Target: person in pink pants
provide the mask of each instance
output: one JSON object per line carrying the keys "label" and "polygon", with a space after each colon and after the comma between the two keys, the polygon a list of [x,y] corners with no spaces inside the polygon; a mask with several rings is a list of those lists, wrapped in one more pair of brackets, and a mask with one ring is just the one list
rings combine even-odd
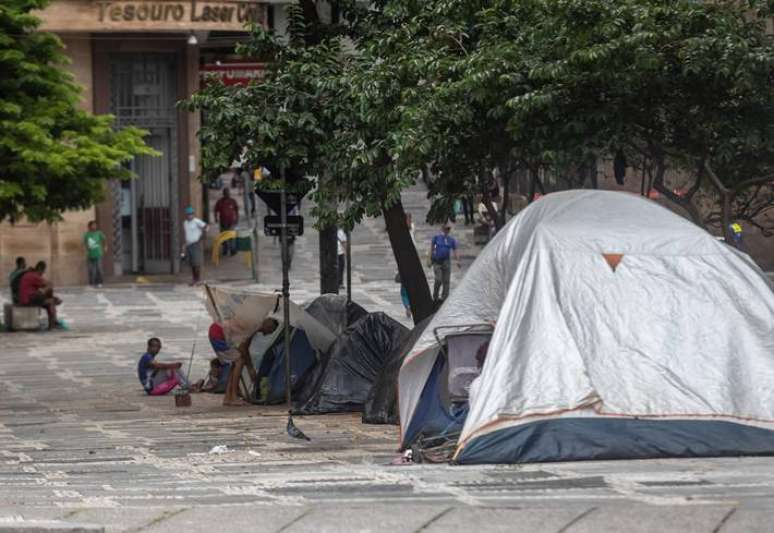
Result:
{"label": "person in pink pants", "polygon": [[161,340],[155,337],[148,340],[146,353],[140,359],[138,366],[138,377],[146,393],[153,396],[164,395],[168,393],[179,385],[185,388],[189,387],[189,383],[179,370],[182,366],[181,362],[162,363],[155,360],[156,356],[161,350]]}

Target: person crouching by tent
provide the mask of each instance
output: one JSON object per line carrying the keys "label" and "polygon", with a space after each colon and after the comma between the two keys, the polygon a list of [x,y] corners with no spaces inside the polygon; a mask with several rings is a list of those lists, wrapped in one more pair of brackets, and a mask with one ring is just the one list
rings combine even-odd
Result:
{"label": "person crouching by tent", "polygon": [[153,396],[164,395],[168,393],[177,386],[188,387],[188,381],[179,370],[182,366],[181,362],[162,363],[155,360],[162,347],[160,339],[154,337],[148,340],[146,353],[140,359],[138,365],[138,377],[146,393]]}
{"label": "person crouching by tent", "polygon": [[[259,384],[268,377],[274,364],[275,355],[273,351],[269,349],[277,340],[275,333],[279,326],[279,322],[273,318],[265,318],[262,322],[258,330],[248,339],[250,348],[256,353],[263,354],[256,376],[256,380]],[[259,396],[262,398],[266,395],[262,392]]]}
{"label": "person crouching by tent", "polygon": [[231,365],[224,395],[223,406],[240,406],[246,404],[238,397],[239,391],[239,384],[243,368],[246,365],[253,381],[255,380],[255,371],[249,356],[249,338],[237,347],[234,346],[226,340],[224,331],[222,326],[214,321],[209,328],[209,340],[216,355],[222,365]]}

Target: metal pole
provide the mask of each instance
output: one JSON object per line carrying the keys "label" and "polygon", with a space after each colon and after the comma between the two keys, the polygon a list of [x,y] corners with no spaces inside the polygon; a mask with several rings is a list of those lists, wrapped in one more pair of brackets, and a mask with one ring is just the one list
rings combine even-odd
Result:
{"label": "metal pole", "polygon": [[259,251],[259,242],[258,244],[259,235],[257,227],[257,217],[255,221],[251,221],[252,228],[251,241],[251,246],[252,262],[251,260],[252,275],[254,283],[259,283],[258,255]]}
{"label": "metal pole", "polygon": [[351,283],[352,279],[351,262],[351,233],[347,228],[346,233],[346,265],[347,287],[347,299],[348,303],[352,301],[352,288]]}
{"label": "metal pole", "polygon": [[[352,291],[351,282],[352,278],[351,265],[351,233],[348,228],[346,231],[346,247],[345,249],[346,253],[347,285],[347,300],[350,304],[352,300]],[[352,194],[352,183],[351,178],[348,183],[347,200],[347,212],[349,212]]]}
{"label": "metal pole", "polygon": [[290,322],[289,295],[289,270],[287,232],[287,201],[284,180],[285,176],[283,167],[281,170],[281,177],[283,181],[283,187],[280,194],[281,202],[281,236],[283,280],[282,285],[284,332],[285,373],[286,399],[288,411],[287,431],[288,435],[294,438],[306,440],[311,440],[293,423],[292,414],[291,368]]}
{"label": "metal pole", "polygon": [[[291,384],[291,363],[289,319],[290,321],[289,298],[288,248],[287,237],[287,224],[286,191],[284,185],[281,191],[281,207],[280,211],[281,221],[281,238],[282,260],[282,286],[283,306],[285,358],[286,374],[285,378],[287,407],[289,415],[292,413]],[[282,178],[284,181],[284,167],[282,170]]]}

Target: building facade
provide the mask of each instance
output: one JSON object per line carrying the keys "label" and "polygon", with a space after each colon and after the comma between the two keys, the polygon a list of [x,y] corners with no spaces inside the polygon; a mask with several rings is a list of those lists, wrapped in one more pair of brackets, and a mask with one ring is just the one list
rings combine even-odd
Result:
{"label": "building facade", "polygon": [[235,41],[243,38],[247,23],[275,26],[275,19],[285,16],[271,4],[252,0],[55,0],[39,14],[42,30],[57,33],[65,44],[72,74],[83,89],[82,107],[92,112],[114,114],[118,126],[137,126],[149,132],[146,142],[160,153],[159,157],[140,156],[130,164],[138,179],[127,181],[114,180],[105,187],[104,200],[91,210],[66,213],[63,221],[52,224],[0,224],[0,276],[12,270],[15,256],[25,256],[30,264],[42,259],[50,263],[49,274],[55,284],[80,284],[86,281],[85,252],[81,239],[89,220],[95,219],[107,238],[107,252],[103,265],[108,278],[131,274],[168,274],[178,272],[183,207],[191,205],[202,214],[204,193],[200,179],[199,148],[196,135],[201,117],[178,108],[177,103],[199,89],[201,74],[211,71],[227,79],[233,76],[250,77],[251,69],[260,70],[260,65],[240,63],[229,70]]}

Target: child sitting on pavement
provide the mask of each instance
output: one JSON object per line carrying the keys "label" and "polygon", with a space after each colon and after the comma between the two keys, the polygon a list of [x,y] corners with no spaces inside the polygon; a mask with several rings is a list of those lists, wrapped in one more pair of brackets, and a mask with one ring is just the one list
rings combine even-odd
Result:
{"label": "child sitting on pavement", "polygon": [[210,370],[206,378],[193,385],[192,392],[199,392],[222,393],[225,391],[226,384],[229,374],[231,364],[224,364],[217,358],[210,359]]}
{"label": "child sitting on pavement", "polygon": [[182,366],[182,362],[163,363],[155,360],[156,355],[161,351],[161,340],[155,337],[148,340],[147,345],[147,351],[140,359],[138,365],[138,377],[146,393],[154,396],[167,394],[178,385],[187,388],[189,383],[179,370]]}

